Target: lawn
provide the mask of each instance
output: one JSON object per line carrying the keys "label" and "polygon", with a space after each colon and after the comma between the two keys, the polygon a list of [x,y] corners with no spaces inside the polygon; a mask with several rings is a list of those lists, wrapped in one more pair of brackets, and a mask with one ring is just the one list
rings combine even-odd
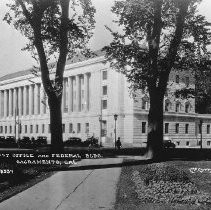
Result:
{"label": "lawn", "polygon": [[[201,170],[204,169],[211,169],[211,161],[181,161],[169,161],[157,163],[146,164],[126,166],[123,167],[117,187],[116,201],[114,209],[122,210],[129,209],[157,210],[186,209],[190,210],[195,209],[211,209],[211,170]],[[191,174],[191,167],[193,173]]]}

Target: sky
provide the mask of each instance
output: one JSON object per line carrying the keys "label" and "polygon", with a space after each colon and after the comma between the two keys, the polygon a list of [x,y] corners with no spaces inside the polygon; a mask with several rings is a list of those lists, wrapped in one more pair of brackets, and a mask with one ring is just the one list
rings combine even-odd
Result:
{"label": "sky", "polygon": [[[7,9],[6,4],[10,0],[0,0],[0,60],[0,77],[5,75],[11,73],[23,70],[30,68],[36,63],[31,57],[30,53],[25,51],[21,51],[27,41],[25,37],[23,36],[17,31],[2,20]],[[115,0],[92,0],[93,4],[96,8],[96,12],[95,16],[96,22],[93,39],[90,42],[93,50],[97,50],[110,43],[112,39],[110,32],[105,29],[105,24],[112,28],[115,28],[115,25],[111,22],[114,17],[110,10]],[[205,15],[206,19],[211,22],[211,0],[203,0],[199,8],[199,13]]]}

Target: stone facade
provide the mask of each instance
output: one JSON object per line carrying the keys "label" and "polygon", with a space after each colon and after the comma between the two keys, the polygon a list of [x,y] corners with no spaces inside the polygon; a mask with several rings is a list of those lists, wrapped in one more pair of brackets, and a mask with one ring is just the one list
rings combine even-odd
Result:
{"label": "stone facade", "polygon": [[[147,129],[147,116],[149,108],[149,99],[147,91],[137,91],[135,98],[130,97],[128,86],[129,85],[124,75],[111,69],[108,64],[103,63],[104,58],[101,53],[97,57],[89,59],[77,59],[72,62],[68,62],[64,74],[64,85],[62,106],[63,120],[63,136],[65,140],[72,136],[80,137],[83,141],[89,136],[100,137],[100,132],[102,135],[101,140],[103,144],[114,144],[115,132],[115,125],[114,114],[118,115],[116,122],[116,137],[120,137],[123,144],[131,144],[141,146],[145,146]],[[13,136],[20,138],[27,136],[36,138],[38,136],[47,136],[49,143],[50,141],[49,110],[47,102],[47,97],[43,89],[40,77],[32,74],[31,70],[27,70],[4,76],[0,80],[0,135],[7,136]],[[202,128],[203,134],[203,146],[211,147],[211,136],[210,132],[211,116],[207,115],[199,115],[195,113],[195,103],[194,99],[189,99],[183,100],[175,98],[172,91],[182,86],[187,86],[194,87],[194,78],[191,73],[185,73],[173,71],[170,76],[169,81],[169,86],[164,101],[164,139],[170,139],[176,143],[178,147],[192,146],[197,145],[201,137],[199,133],[199,119],[203,120]],[[51,75],[53,79],[53,69]]]}

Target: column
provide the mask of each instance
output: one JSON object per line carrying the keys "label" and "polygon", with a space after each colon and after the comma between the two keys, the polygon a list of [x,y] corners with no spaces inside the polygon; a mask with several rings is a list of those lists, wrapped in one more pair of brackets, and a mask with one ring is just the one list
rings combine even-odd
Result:
{"label": "column", "polygon": [[44,91],[43,86],[41,86],[40,91],[40,114],[43,115],[44,111],[44,102],[43,104],[44,96]]}
{"label": "column", "polygon": [[0,94],[0,101],[1,99],[0,104],[0,108],[1,106],[0,111],[1,118],[4,117],[4,112],[3,114],[4,106],[4,99],[3,95],[4,97],[3,92],[1,89]]}
{"label": "column", "polygon": [[69,77],[68,80],[68,109],[69,115],[73,110],[73,84],[72,77]]}
{"label": "column", "polygon": [[0,118],[2,118],[2,91],[0,91]]}
{"label": "column", "polygon": [[35,84],[34,89],[34,115],[37,115],[38,113],[38,84]]}
{"label": "column", "polygon": [[27,88],[25,85],[23,88],[23,115],[26,116],[27,114]]}
{"label": "column", "polygon": [[29,85],[29,115],[32,115],[32,85]]}
{"label": "column", "polygon": [[85,74],[84,77],[84,91],[85,93],[84,98],[84,102],[85,108],[84,106],[85,109],[84,110],[85,112],[88,111],[88,74]]}
{"label": "column", "polygon": [[21,99],[22,95],[21,97],[22,93],[21,88],[20,86],[18,89],[18,113],[20,117],[22,114],[22,97]]}
{"label": "column", "polygon": [[7,90],[4,90],[4,116],[6,119],[7,115]]}
{"label": "column", "polygon": [[12,114],[12,91],[13,90],[9,89],[9,115],[11,118]]}
{"label": "column", "polygon": [[79,82],[80,78],[79,75],[76,75],[76,112],[79,112],[80,111],[79,107],[80,103],[79,105],[80,101],[80,80]]}
{"label": "column", "polygon": [[14,117],[17,113],[16,109],[17,109],[16,105],[17,97],[17,91],[15,87],[13,90],[13,109]]}

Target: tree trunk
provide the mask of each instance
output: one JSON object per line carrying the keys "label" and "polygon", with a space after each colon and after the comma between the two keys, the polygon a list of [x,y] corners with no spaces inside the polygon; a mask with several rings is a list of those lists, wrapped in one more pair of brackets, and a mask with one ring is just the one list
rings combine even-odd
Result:
{"label": "tree trunk", "polygon": [[153,94],[150,98],[150,106],[148,118],[148,134],[147,139],[148,137],[147,144],[147,156],[152,159],[161,159],[163,154],[163,97],[160,97],[159,94]]}
{"label": "tree trunk", "polygon": [[61,98],[63,97],[49,97],[48,103],[49,101],[50,115],[50,123],[51,137],[51,141],[52,151],[57,152],[62,152],[63,150],[63,139],[62,124],[62,120],[61,103]]}

